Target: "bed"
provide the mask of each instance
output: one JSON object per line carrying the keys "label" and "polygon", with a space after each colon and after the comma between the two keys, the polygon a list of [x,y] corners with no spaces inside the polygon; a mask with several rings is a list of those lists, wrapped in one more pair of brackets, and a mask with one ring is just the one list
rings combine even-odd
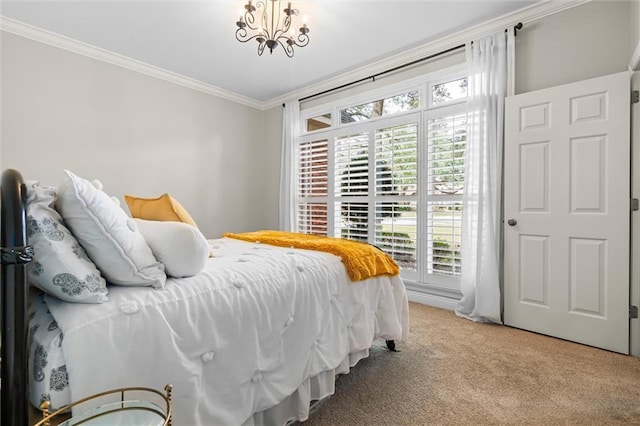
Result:
{"label": "bed", "polygon": [[36,291],[28,304],[26,266],[34,258],[26,237],[25,190],[19,172],[9,170],[2,175],[2,245],[3,249],[2,424],[26,424],[27,397],[34,406],[47,399],[54,409],[84,397],[113,388],[139,386],[161,389],[167,384],[173,385],[173,422],[177,425],[213,424],[224,425],[281,425],[308,418],[311,403],[333,394],[336,375],[345,374],[369,353],[369,349],[378,338],[394,351],[396,342],[408,338],[408,304],[405,288],[399,276],[384,274],[353,282],[345,260],[335,254],[226,237],[206,242],[211,253],[198,275],[182,278],[169,278],[156,289],[146,286],[108,285],[108,300],[97,303],[73,303]]}

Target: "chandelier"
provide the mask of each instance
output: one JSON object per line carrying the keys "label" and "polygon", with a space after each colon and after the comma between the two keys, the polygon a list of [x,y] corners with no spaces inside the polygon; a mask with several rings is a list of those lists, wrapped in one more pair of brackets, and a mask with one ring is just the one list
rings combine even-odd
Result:
{"label": "chandelier", "polygon": [[[280,0],[259,0],[254,4],[249,0],[244,7],[237,22],[236,39],[244,43],[255,39],[258,43],[258,56],[262,55],[266,47],[271,54],[278,45],[282,47],[288,57],[294,57],[294,46],[303,47],[309,44],[308,28],[306,22],[299,28],[296,35],[292,26],[292,16],[299,16],[299,10],[293,9],[289,1],[287,7],[281,11],[280,6]],[[249,30],[253,31],[251,36]]]}

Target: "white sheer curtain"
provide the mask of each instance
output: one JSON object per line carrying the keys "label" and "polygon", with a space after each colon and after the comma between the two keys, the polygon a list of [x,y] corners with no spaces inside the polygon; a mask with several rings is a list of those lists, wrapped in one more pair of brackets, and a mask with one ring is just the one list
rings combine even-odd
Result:
{"label": "white sheer curtain", "polygon": [[468,103],[467,150],[465,160],[465,187],[463,201],[461,248],[461,291],[463,296],[455,310],[458,315],[475,321],[501,323],[501,307],[500,280],[502,160],[504,137],[504,101],[511,83],[510,72],[513,54],[513,41],[510,33],[501,32],[475,41],[467,45],[468,83]]}
{"label": "white sheer curtain", "polygon": [[295,219],[296,215],[295,194],[295,186],[293,180],[295,175],[294,142],[299,130],[299,104],[296,100],[285,103],[283,114],[281,164],[280,185],[279,216],[279,229],[285,231],[296,231]]}

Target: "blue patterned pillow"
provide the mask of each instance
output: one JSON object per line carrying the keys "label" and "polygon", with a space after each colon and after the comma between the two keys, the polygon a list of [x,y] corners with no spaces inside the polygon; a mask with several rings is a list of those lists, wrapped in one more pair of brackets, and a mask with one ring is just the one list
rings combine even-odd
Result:
{"label": "blue patterned pillow", "polygon": [[29,305],[30,318],[29,323],[30,342],[28,359],[29,395],[33,407],[39,407],[44,400],[48,400],[51,404],[50,410],[56,410],[72,402],[68,381],[66,362],[62,349],[63,335],[56,321],[50,313],[44,300],[43,294],[37,294]]}
{"label": "blue patterned pillow", "polygon": [[101,303],[108,300],[106,282],[78,242],[65,225],[59,213],[53,208],[56,198],[55,188],[41,186],[36,182],[27,182],[27,226],[28,240],[34,249],[35,256],[28,269],[29,282],[47,293],[69,302],[88,303]]}

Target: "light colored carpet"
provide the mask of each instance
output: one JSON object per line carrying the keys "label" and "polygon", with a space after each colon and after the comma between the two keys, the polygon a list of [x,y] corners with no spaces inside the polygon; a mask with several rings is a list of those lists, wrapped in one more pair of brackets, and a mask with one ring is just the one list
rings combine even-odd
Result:
{"label": "light colored carpet", "polygon": [[382,342],[347,375],[338,378],[335,395],[322,403],[303,426],[348,425],[483,425],[487,424],[524,425],[640,425],[640,360],[635,358],[499,325],[479,324],[457,317],[453,312],[412,303],[410,307],[411,322],[409,341],[398,344],[399,353],[388,352]]}

